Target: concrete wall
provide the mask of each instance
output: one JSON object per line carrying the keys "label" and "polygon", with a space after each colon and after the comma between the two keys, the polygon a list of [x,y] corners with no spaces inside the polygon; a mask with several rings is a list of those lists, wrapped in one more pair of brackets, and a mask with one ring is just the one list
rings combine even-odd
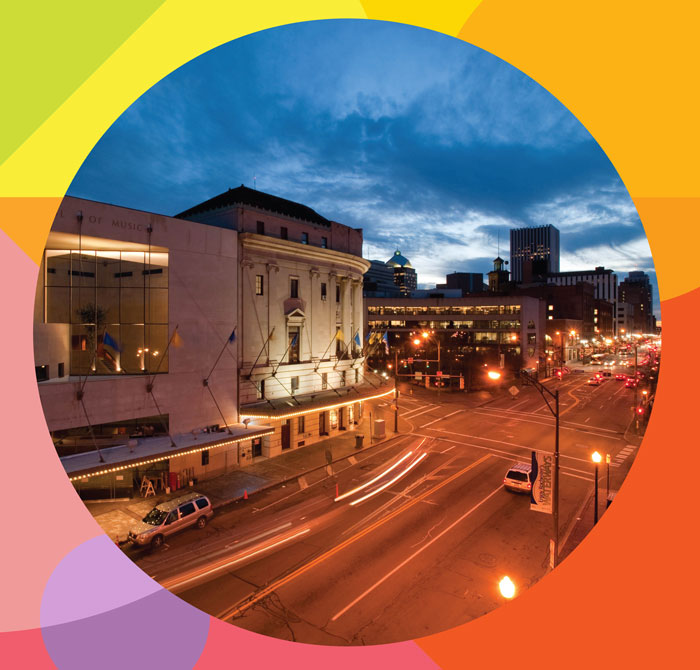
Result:
{"label": "concrete wall", "polygon": [[[79,227],[77,213],[82,212],[82,249],[135,250],[148,249],[148,226],[153,228],[150,242],[152,251],[167,251],[169,258],[169,335],[176,327],[184,345],[179,348],[169,347],[168,373],[156,375],[153,391],[161,413],[170,415],[170,430],[172,434],[187,432],[207,425],[224,423],[209,392],[202,384],[237,322],[237,287],[238,249],[237,232],[116,206],[67,197],[58,212],[47,248],[64,249],[77,248]],[[146,389],[147,376],[115,376],[88,377],[84,400],[92,424],[99,424],[159,414],[154,401]],[[87,421],[81,405],[75,397],[80,383],[75,377],[62,382],[58,380],[41,383],[39,388],[49,430],[86,426]],[[237,422],[237,371],[235,346],[228,345],[229,351],[222,356],[209,383],[228,423]],[[37,360],[53,360],[54,353],[65,347],[65,328],[56,328],[57,324],[42,324],[43,309],[36,308],[36,324]]]}

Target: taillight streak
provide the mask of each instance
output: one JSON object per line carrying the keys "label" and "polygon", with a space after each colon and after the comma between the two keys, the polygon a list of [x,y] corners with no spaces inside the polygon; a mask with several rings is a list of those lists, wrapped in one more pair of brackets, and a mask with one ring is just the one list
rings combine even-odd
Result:
{"label": "taillight streak", "polygon": [[423,453],[404,470],[401,472],[394,478],[380,487],[360,498],[350,503],[351,507],[364,501],[386,489],[404,476],[426,457],[427,457],[427,453]]}

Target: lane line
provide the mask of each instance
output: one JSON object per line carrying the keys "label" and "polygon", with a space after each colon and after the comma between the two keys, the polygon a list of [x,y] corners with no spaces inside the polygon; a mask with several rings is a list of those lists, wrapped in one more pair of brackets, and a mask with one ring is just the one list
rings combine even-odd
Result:
{"label": "lane line", "polygon": [[412,560],[419,555],[485,503],[497,493],[503,491],[503,486],[499,485],[498,487],[436,536],[407,558],[364,592],[344,608],[334,615],[330,620],[334,622],[350,609],[378,587]]}
{"label": "lane line", "polygon": [[443,417],[439,417],[436,419],[428,423],[421,426],[419,426],[419,428],[423,428],[427,426],[429,426],[439,421],[446,419],[459,413],[464,411],[466,411],[461,409],[447,415]]}
{"label": "lane line", "polygon": [[225,620],[238,616],[258,602],[285,585],[318,565],[396,517],[469,471],[487,461],[492,455],[486,454],[481,458],[452,475],[439,484],[423,493],[367,527],[289,574],[273,582],[253,595],[222,612],[217,618]]}

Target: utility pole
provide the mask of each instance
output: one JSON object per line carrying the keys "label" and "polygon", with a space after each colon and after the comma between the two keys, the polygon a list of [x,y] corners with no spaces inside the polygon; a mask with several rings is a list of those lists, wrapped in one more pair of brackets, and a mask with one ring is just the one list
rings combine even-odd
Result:
{"label": "utility pole", "polygon": [[395,350],[394,377],[395,380],[394,395],[395,404],[394,409],[394,432],[398,434],[398,399],[399,395],[398,386],[398,351],[396,347]]}

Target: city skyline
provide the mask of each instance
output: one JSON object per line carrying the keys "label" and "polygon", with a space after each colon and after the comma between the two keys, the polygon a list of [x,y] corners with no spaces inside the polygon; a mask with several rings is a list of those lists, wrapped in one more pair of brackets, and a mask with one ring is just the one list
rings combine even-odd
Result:
{"label": "city skyline", "polygon": [[561,271],[610,267],[623,279],[627,271],[647,271],[654,287],[654,310],[659,317],[658,288],[648,243],[631,198],[605,154],[576,119],[547,92],[515,68],[469,44],[429,31],[397,24],[360,21],[331,21],[292,25],[263,32],[229,43],[188,63],[148,91],[122,115],[89,155],[70,188],[68,194],[171,215],[241,183],[310,206],[326,217],[364,230],[365,258],[387,260],[398,247],[417,269],[420,286],[436,284],[452,271],[488,271],[497,253],[507,257],[509,229],[551,223],[561,230]]}

